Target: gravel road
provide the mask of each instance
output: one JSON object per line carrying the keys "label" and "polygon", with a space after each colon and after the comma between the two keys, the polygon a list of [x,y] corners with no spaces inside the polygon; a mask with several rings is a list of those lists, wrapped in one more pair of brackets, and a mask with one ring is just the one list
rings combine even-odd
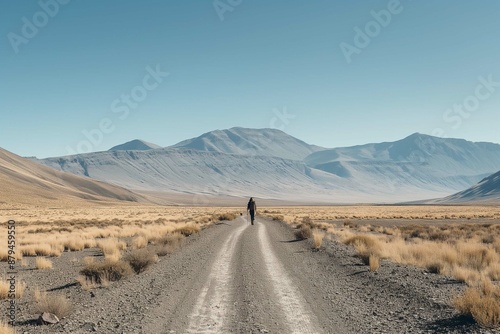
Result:
{"label": "gravel road", "polygon": [[491,333],[456,314],[449,304],[452,296],[464,286],[443,276],[427,273],[419,269],[383,262],[378,272],[373,273],[356,258],[350,248],[328,240],[321,251],[312,251],[309,241],[296,241],[290,227],[280,222],[266,220],[259,217],[252,227],[244,216],[230,222],[219,223],[189,238],[184,247],[170,256],[162,258],[152,269],[106,288],[80,292],[86,295],[69,318],[52,327],[32,329],[25,327],[25,333],[89,333],[274,333]]}

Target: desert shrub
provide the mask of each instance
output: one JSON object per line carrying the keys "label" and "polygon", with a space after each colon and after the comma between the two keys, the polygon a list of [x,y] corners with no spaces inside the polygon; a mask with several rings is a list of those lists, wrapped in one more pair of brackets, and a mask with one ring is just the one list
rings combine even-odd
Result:
{"label": "desert shrub", "polygon": [[312,237],[312,230],[310,226],[305,224],[301,224],[299,228],[295,231],[295,236],[298,240],[302,240],[307,239]]}
{"label": "desert shrub", "polygon": [[85,241],[80,238],[76,237],[75,237],[68,239],[63,243],[64,247],[65,250],[72,251],[80,251],[84,249],[85,247]]}
{"label": "desert shrub", "polygon": [[217,220],[220,221],[231,221],[235,219],[236,219],[237,215],[236,214],[231,212],[232,213],[224,213],[217,216]]}
{"label": "desert shrub", "polygon": [[345,221],[344,219],[343,225],[344,227],[349,228],[356,228],[357,226],[357,224],[352,222],[351,220],[347,219]]}
{"label": "desert shrub", "polygon": [[481,243],[488,244],[493,244],[495,242],[495,238],[494,235],[485,235],[487,236],[483,236],[481,240],[483,242]]}
{"label": "desert shrub", "polygon": [[470,285],[476,282],[480,279],[480,275],[478,271],[468,268],[458,266],[454,266],[451,270],[451,276],[455,278],[457,281],[466,283]]}
{"label": "desert shrub", "polygon": [[183,243],[185,239],[184,235],[178,232],[173,232],[175,233],[168,233],[163,236],[158,240],[157,239],[157,244],[164,245],[172,245],[179,246]]}
{"label": "desert shrub", "polygon": [[275,221],[284,221],[284,216],[282,215],[274,215],[273,217],[272,215],[272,220]]}
{"label": "desert shrub", "polygon": [[53,264],[50,260],[43,257],[37,257],[35,261],[35,265],[36,269],[52,269],[53,265]]}
{"label": "desert shrub", "polygon": [[313,229],[312,232],[313,244],[315,249],[319,249],[322,245],[323,240],[325,236],[325,232],[321,230],[317,229]]}
{"label": "desert shrub", "polygon": [[140,249],[146,247],[148,244],[148,239],[143,236],[138,236],[134,238],[131,243],[132,248],[136,249]]}
{"label": "desert shrub", "polygon": [[454,306],[461,314],[472,317],[478,324],[484,327],[493,328],[500,326],[500,289],[489,282],[490,283],[483,281],[482,287],[469,287],[460,295],[454,298],[453,303]]}
{"label": "desert shrub", "polygon": [[109,239],[105,239],[97,241],[97,245],[101,250],[106,259],[112,260],[113,261],[117,261],[120,259],[121,255],[121,250],[125,249],[127,244],[123,241],[119,240],[115,238],[107,238]]}
{"label": "desert shrub", "polygon": [[466,267],[480,271],[487,267],[497,259],[495,252],[483,245],[475,243],[465,243],[457,245],[458,259],[459,264]]}
{"label": "desert shrub", "polygon": [[155,248],[156,254],[159,256],[164,256],[173,253],[177,249],[181,247],[185,237],[184,235],[178,232],[173,233],[169,233],[165,235],[160,239],[159,239]]}
{"label": "desert shrub", "polygon": [[429,273],[438,274],[440,274],[444,268],[444,264],[441,262],[436,261],[434,262],[430,262],[426,265],[426,269],[427,269]]}
{"label": "desert shrub", "polygon": [[381,246],[379,242],[375,237],[368,235],[355,235],[348,238],[344,242],[345,244],[354,246],[356,248],[358,257],[361,259],[364,264],[369,265],[370,263],[370,256],[375,256],[380,257],[381,251]]}
{"label": "desert shrub", "polygon": [[378,270],[380,266],[380,258],[378,255],[374,254],[370,254],[368,258],[368,263],[370,270],[370,271],[374,272]]}
{"label": "desert shrub", "polygon": [[159,245],[155,247],[155,251],[158,256],[162,257],[173,253],[178,247],[176,247],[172,245],[166,244],[168,245]]}
{"label": "desert shrub", "polygon": [[67,298],[62,295],[55,294],[53,295],[49,295],[45,292],[38,291],[38,295],[35,298],[35,311],[38,313],[48,312],[56,315],[59,319],[63,318],[67,316],[72,312],[73,308],[70,302]]}
{"label": "desert shrub", "polygon": [[[10,282],[4,280],[0,280],[0,300],[8,299],[9,295],[10,287]],[[16,281],[15,290],[15,298],[17,299],[21,298],[24,294],[26,288],[26,284],[24,282],[20,281]]]}
{"label": "desert shrub", "polygon": [[15,333],[13,328],[8,325],[7,323],[3,322],[3,320],[0,320],[0,334],[13,334]]}
{"label": "desert shrub", "polygon": [[192,223],[190,223],[176,229],[176,232],[178,232],[187,237],[195,233],[198,233],[201,229],[199,225]]}
{"label": "desert shrub", "polygon": [[103,262],[88,263],[79,273],[88,281],[92,283],[99,284],[106,282],[118,281],[130,275],[134,272],[132,268],[129,263],[121,260],[117,261],[106,260]]}
{"label": "desert shrub", "polygon": [[144,271],[158,260],[156,254],[150,250],[144,249],[136,250],[129,253],[125,256],[124,261],[128,262],[134,271],[138,274]]}
{"label": "desert shrub", "polygon": [[302,224],[305,225],[312,225],[313,223],[312,219],[308,216],[306,216],[302,218]]}

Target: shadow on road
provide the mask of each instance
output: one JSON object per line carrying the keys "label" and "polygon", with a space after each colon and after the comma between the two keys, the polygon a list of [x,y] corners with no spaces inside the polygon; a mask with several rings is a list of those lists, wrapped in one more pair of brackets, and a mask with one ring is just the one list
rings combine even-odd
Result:
{"label": "shadow on road", "polygon": [[291,240],[279,241],[282,243],[292,243],[299,242],[304,240],[306,239],[295,239]]}
{"label": "shadow on road", "polygon": [[348,276],[353,276],[360,275],[360,274],[368,272],[368,270],[360,270],[362,271],[358,271],[354,273],[347,275]]}
{"label": "shadow on road", "polygon": [[435,333],[447,333],[452,330],[458,330],[465,333],[472,332],[473,330],[477,330],[477,326],[473,319],[469,317],[462,315],[458,315],[451,318],[437,320],[429,323],[425,325],[423,329],[429,330]]}
{"label": "shadow on road", "polygon": [[49,292],[61,290],[75,286],[76,286],[80,283],[75,282],[74,283],[70,283],[57,287],[50,289],[47,290],[47,292]]}
{"label": "shadow on road", "polygon": [[232,225],[225,222],[218,222],[220,223],[216,223],[213,225],[220,226],[218,225],[223,225],[232,226]]}
{"label": "shadow on road", "polygon": [[22,326],[26,325],[30,326],[34,326],[38,325],[38,323],[37,319],[28,319],[30,320],[18,321],[14,324],[17,326]]}

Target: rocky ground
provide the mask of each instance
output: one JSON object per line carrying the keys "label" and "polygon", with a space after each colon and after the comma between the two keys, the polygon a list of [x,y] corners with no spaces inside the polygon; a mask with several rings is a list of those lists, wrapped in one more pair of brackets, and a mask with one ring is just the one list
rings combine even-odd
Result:
{"label": "rocky ground", "polygon": [[[450,305],[451,298],[463,289],[464,285],[451,279],[414,268],[383,261],[378,272],[372,272],[356,257],[353,249],[333,241],[325,240],[320,251],[313,251],[309,240],[296,241],[291,228],[283,223],[260,218],[254,226],[250,225],[243,216],[234,221],[219,223],[188,238],[184,246],[173,254],[165,257],[147,271],[106,287],[84,291],[75,280],[83,265],[82,257],[100,254],[96,248],[82,252],[64,253],[61,257],[53,259],[54,270],[34,271],[31,265],[20,269],[19,275],[28,285],[26,296],[17,303],[18,333],[314,333],[493,333],[492,329],[481,329],[469,319],[459,316]],[[35,285],[54,293],[64,294],[73,302],[73,313],[58,324],[47,326],[35,326],[37,315],[33,309],[32,292]]]}

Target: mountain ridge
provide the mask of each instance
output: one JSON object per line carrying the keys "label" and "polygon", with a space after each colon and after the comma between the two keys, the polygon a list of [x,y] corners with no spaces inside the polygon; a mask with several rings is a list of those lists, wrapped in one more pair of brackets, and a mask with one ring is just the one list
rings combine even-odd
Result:
{"label": "mountain ridge", "polygon": [[376,203],[397,202],[444,197],[468,188],[500,168],[500,145],[489,143],[478,144],[458,139],[444,139],[416,133],[395,142],[374,143],[345,148],[319,150],[317,146],[310,145],[279,130],[234,128],[225,130],[216,130],[165,148],[136,151],[107,151],[57,158],[45,159],[38,161],[56,169],[111,182],[133,190],[159,193],[167,191],[196,195],[217,195],[246,197],[250,193],[263,198],[293,200],[308,202],[317,200],[323,203],[340,203],[371,202]]}
{"label": "mountain ridge", "polygon": [[318,146],[308,144],[301,140],[287,134],[280,130],[267,128],[261,129],[254,129],[239,127],[234,127],[229,129],[211,131],[194,138],[188,139],[171,146],[168,148],[189,148],[201,151],[234,154],[269,156],[295,160],[301,160],[313,152],[324,149]]}
{"label": "mountain ridge", "polygon": [[473,186],[460,192],[454,194],[438,200],[432,201],[435,203],[455,203],[494,202],[500,201],[500,171],[486,177],[479,182]]}
{"label": "mountain ridge", "polygon": [[117,145],[109,149],[108,151],[129,150],[145,150],[156,149],[161,148],[161,146],[151,143],[139,139],[135,139],[125,143]]}

